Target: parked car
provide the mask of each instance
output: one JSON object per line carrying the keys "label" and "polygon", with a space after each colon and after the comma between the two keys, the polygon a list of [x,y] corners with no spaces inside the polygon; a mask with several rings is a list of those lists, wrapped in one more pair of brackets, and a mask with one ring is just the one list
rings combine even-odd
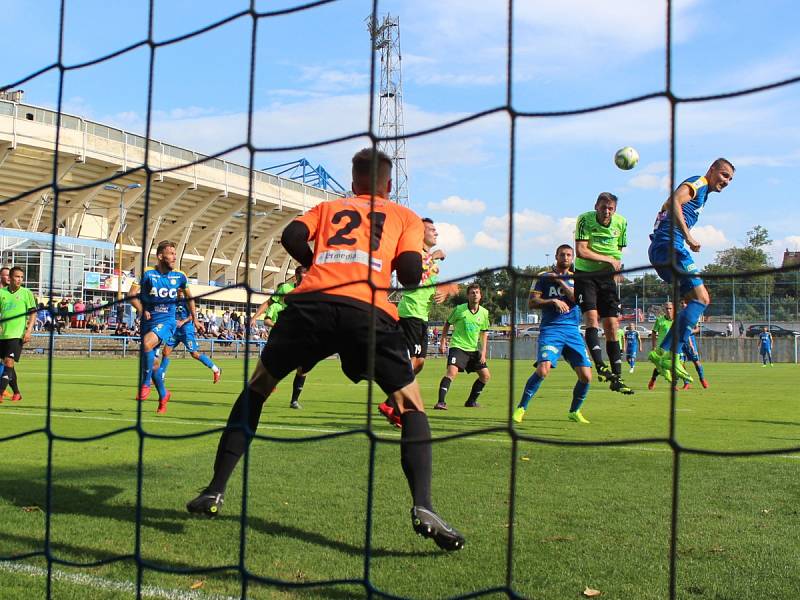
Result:
{"label": "parked car", "polygon": [[[769,332],[772,334],[773,338],[780,337],[789,337],[800,336],[800,332],[793,330],[791,330],[774,324],[769,326]],[[748,337],[757,337],[768,324],[753,324],[748,327],[745,334]]]}
{"label": "parked car", "polygon": [[532,325],[519,328],[517,332],[517,337],[524,338],[528,338],[537,337],[539,334],[539,325]]}
{"label": "parked car", "polygon": [[727,337],[727,332],[713,329],[705,325],[701,324],[699,327],[700,330],[697,335],[704,337]]}

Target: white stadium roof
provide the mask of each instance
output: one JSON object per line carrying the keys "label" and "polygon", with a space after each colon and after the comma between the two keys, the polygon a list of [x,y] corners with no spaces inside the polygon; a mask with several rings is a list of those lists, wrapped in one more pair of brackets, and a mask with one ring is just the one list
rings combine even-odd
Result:
{"label": "white stadium roof", "polygon": [[[40,107],[0,100],[0,203],[0,227],[33,232],[51,232],[54,224],[61,235],[116,242],[118,232],[121,195],[127,211],[122,239],[123,269],[139,272],[143,250],[153,258],[157,242],[167,238],[177,243],[179,267],[200,284],[248,282],[252,288],[269,290],[284,280],[291,261],[280,245],[280,232],[294,217],[337,194],[260,171],[253,171],[253,195],[249,195],[250,168],[150,139],[148,161],[151,171],[147,236],[144,232],[145,201],[148,195],[147,174],[144,168],[146,138],[109,126],[62,113],[57,160],[56,184],[59,188],[58,216],[54,220],[54,168],[57,113]],[[246,213],[249,205],[252,216],[249,265],[245,265]],[[118,186],[141,185],[123,193],[105,188],[108,183]]]}

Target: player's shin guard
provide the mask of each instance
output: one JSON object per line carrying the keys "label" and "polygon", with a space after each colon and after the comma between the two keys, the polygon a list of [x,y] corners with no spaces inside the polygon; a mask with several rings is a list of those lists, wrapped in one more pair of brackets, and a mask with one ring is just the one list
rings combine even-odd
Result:
{"label": "player's shin guard", "polygon": [[573,389],[573,396],[571,406],[569,412],[579,411],[587,396],[590,385],[588,382],[583,382],[579,380],[576,383]]}
{"label": "player's shin guard", "polygon": [[449,390],[452,380],[445,376],[440,382],[439,387],[438,401],[441,405],[446,403],[446,396]]}
{"label": "player's shin guard", "polygon": [[11,376],[10,369],[6,369],[2,376],[0,378],[0,398],[3,393],[9,385]]}
{"label": "player's shin guard", "polygon": [[527,410],[529,402],[537,392],[543,380],[543,378],[539,376],[538,372],[534,372],[529,378],[526,383],[518,407],[521,407]]}
{"label": "player's shin guard", "polygon": [[621,374],[622,359],[621,356],[621,350],[618,342],[615,340],[613,341],[606,341],[606,350],[612,371],[616,376]]}
{"label": "player's shin guard", "polygon": [[484,389],[485,385],[479,378],[473,384],[468,398],[466,402],[467,405],[471,405],[476,404],[479,396]]}
{"label": "player's shin guard", "polygon": [[210,369],[213,369],[215,365],[211,359],[206,355],[204,354],[200,354],[198,360],[205,366]]}
{"label": "player's shin guard", "polygon": [[602,354],[602,350],[599,339],[599,330],[594,327],[587,327],[585,331],[585,338],[587,347],[592,357],[592,359],[596,366],[604,365]]}
{"label": "player's shin guard", "polygon": [[402,414],[401,455],[401,464],[412,494],[414,506],[419,506],[432,510],[431,492],[432,462],[431,434],[427,416],[425,413],[417,411],[407,411]]}
{"label": "player's shin guard", "polygon": [[303,389],[306,378],[306,375],[295,374],[292,386],[292,393],[291,402],[297,402]]}
{"label": "player's shin guard", "polygon": [[[213,477],[206,490],[210,493],[224,493],[228,481],[239,460],[246,450],[257,428],[266,396],[253,393],[249,387],[241,392],[232,408],[224,431],[220,439],[215,460]],[[249,434],[245,431],[245,427],[249,430]]]}

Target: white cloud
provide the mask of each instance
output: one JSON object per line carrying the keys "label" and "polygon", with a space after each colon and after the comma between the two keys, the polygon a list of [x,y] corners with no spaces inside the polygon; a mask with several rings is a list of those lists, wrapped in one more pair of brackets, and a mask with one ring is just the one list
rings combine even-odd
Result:
{"label": "white cloud", "polygon": [[784,154],[766,155],[755,155],[736,156],[730,159],[737,168],[744,167],[791,167],[800,165],[800,151],[797,151]]}
{"label": "white cloud", "polygon": [[718,229],[712,225],[706,225],[702,226],[695,226],[691,231],[694,238],[703,246],[707,249],[722,249],[730,246],[731,244],[722,230]]}
{"label": "white cloud", "polygon": [[[610,3],[593,0],[528,0],[514,4],[514,78],[517,82],[534,78],[563,79],[609,67],[608,56],[614,56],[613,65],[634,61],[646,53],[657,52],[665,47],[664,0]],[[415,53],[403,77],[415,82],[459,85],[468,80],[474,81],[476,86],[504,82],[507,51],[507,10],[504,3],[481,0],[442,0],[434,3],[418,1],[404,5],[404,35],[414,43]],[[702,0],[679,0],[673,3],[673,42],[679,43],[692,37],[698,30],[695,8]],[[575,18],[565,18],[565,15],[579,15]]]}
{"label": "white cloud", "polygon": [[642,173],[632,178],[629,183],[632,187],[642,189],[659,189],[665,191],[669,191],[669,175],[664,175],[660,176],[653,174]]}
{"label": "white cloud", "polygon": [[486,204],[480,200],[471,200],[462,198],[458,196],[450,196],[439,202],[427,202],[427,208],[431,210],[466,215],[475,215],[484,212],[486,208]]}
{"label": "white cloud", "polygon": [[473,238],[473,243],[479,247],[497,251],[498,250],[504,250],[506,247],[506,238],[498,239],[483,231],[478,231]]}
{"label": "white cloud", "polygon": [[[515,248],[527,252],[535,248],[545,253],[561,243],[573,243],[576,218],[572,217],[565,217],[557,218],[528,209],[514,213],[515,239]],[[507,248],[507,241],[509,222],[508,214],[498,216],[489,216],[484,219],[481,230],[476,235],[474,239],[475,244],[488,249],[498,250]]]}
{"label": "white cloud", "polygon": [[460,228],[456,225],[449,223],[437,221],[436,226],[438,234],[437,247],[441,247],[448,253],[454,252],[462,249],[468,245],[464,234]]}

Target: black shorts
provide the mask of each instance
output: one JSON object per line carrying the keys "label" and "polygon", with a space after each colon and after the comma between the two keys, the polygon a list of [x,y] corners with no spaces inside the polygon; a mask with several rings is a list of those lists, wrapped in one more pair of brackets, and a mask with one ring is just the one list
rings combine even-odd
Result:
{"label": "black shorts", "polygon": [[409,354],[413,358],[425,358],[427,354],[428,340],[428,323],[418,318],[408,317],[399,319],[399,325],[403,332]]}
{"label": "black shorts", "polygon": [[334,354],[339,355],[343,372],[354,382],[372,378],[385,393],[390,394],[413,382],[414,378],[409,355],[402,331],[396,321],[381,311],[376,309],[375,333],[374,377],[370,377],[368,370],[370,322],[370,313],[361,308],[341,303],[321,301],[295,301],[289,303],[270,333],[269,339],[261,354],[261,360],[269,373],[279,381],[300,366],[306,374],[320,361]]}
{"label": "black shorts", "polygon": [[448,355],[448,366],[453,365],[457,367],[459,372],[475,372],[488,367],[486,363],[480,361],[480,352],[476,350],[470,352],[457,348],[450,347]]}
{"label": "black shorts", "polygon": [[618,317],[620,313],[620,301],[613,273],[604,272],[591,277],[584,276],[589,272],[576,270],[574,290],[577,304],[578,303],[583,314],[591,310],[597,310],[600,318],[613,317]]}
{"label": "black shorts", "polygon": [[23,344],[21,338],[17,338],[15,339],[8,339],[0,340],[0,359],[13,358],[18,363],[21,357]]}

